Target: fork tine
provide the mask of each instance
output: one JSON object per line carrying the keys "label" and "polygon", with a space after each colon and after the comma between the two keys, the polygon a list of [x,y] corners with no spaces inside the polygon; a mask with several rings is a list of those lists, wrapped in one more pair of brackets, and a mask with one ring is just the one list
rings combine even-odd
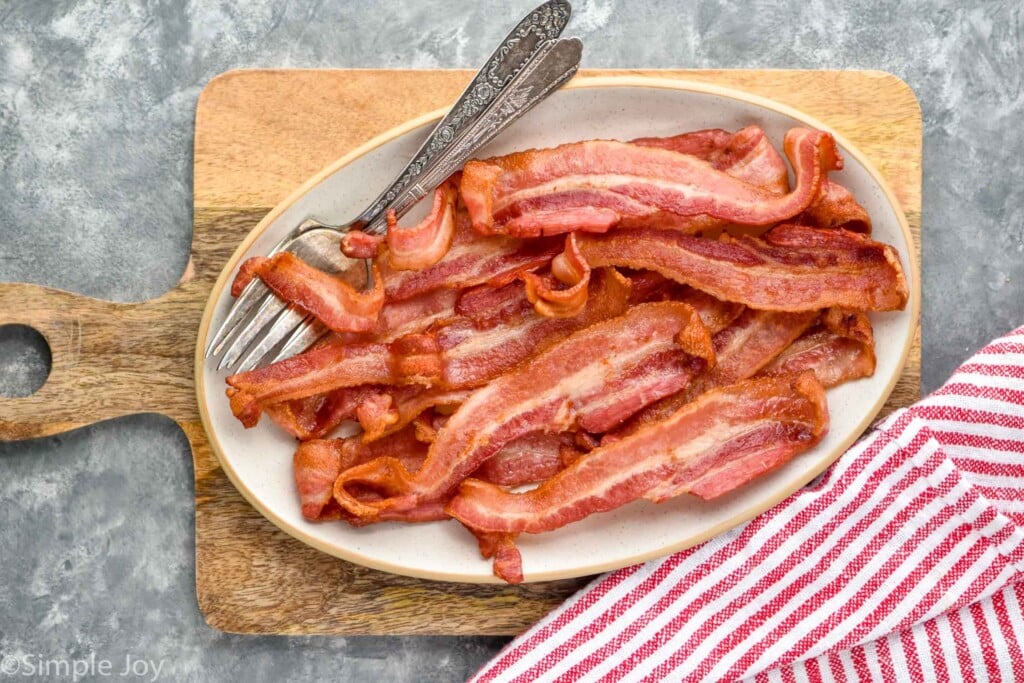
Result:
{"label": "fork tine", "polygon": [[289,337],[282,345],[276,354],[269,361],[274,363],[298,354],[310,347],[314,343],[327,334],[328,328],[312,316],[309,316]]}
{"label": "fork tine", "polygon": [[241,329],[241,325],[247,317],[257,310],[257,307],[272,295],[269,289],[259,279],[255,279],[248,284],[229,310],[228,315],[208,344],[205,355],[207,358],[220,354],[227,341],[232,337],[232,333]]}
{"label": "fork tine", "polygon": [[272,322],[289,305],[271,294],[262,303],[253,315],[244,322],[238,334],[234,337],[217,366],[218,370],[234,368],[238,360],[256,338],[260,336],[266,326]]}
{"label": "fork tine", "polygon": [[236,371],[245,372],[263,364],[270,353],[282,340],[290,336],[304,321],[306,314],[292,307],[290,307],[278,316],[263,336],[255,343],[251,347],[239,363]]}

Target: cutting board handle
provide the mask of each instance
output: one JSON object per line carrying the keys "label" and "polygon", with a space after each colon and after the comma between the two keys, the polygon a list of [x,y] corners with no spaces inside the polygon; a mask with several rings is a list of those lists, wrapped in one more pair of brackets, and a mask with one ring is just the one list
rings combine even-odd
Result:
{"label": "cutting board handle", "polygon": [[157,299],[140,303],[118,304],[37,285],[0,283],[0,324],[22,324],[35,329],[44,336],[51,350],[51,370],[44,385],[30,396],[16,398],[0,397],[0,441],[11,441],[56,434],[104,420],[141,412],[160,412],[178,420],[192,418],[196,413],[192,374],[192,355],[199,318],[198,306],[188,304],[197,298],[186,284]]}

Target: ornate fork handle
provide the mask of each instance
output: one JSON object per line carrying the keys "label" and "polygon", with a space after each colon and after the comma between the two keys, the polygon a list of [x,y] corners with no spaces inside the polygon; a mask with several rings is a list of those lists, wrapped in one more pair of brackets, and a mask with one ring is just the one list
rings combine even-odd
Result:
{"label": "ornate fork handle", "polygon": [[360,227],[368,232],[383,233],[385,209],[393,208],[400,216],[435,186],[427,186],[420,179],[426,171],[435,168],[438,158],[460,143],[466,134],[495,103],[506,96],[510,85],[541,52],[548,51],[569,20],[571,8],[567,0],[550,0],[534,10],[509,33],[448,113],[437,126],[393,183],[351,224],[353,228]]}
{"label": "ornate fork handle", "polygon": [[516,77],[510,85],[463,135],[460,140],[443,151],[429,168],[422,171],[415,183],[396,201],[404,201],[409,203],[401,206],[405,210],[459,169],[476,151],[572,77],[578,70],[583,45],[577,38],[553,41],[547,52],[533,62]]}

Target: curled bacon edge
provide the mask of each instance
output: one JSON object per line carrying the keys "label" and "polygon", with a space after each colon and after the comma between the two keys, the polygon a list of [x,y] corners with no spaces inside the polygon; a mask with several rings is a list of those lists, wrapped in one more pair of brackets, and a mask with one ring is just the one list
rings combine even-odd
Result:
{"label": "curled bacon edge", "polygon": [[231,294],[237,298],[254,277],[258,277],[280,298],[315,316],[331,330],[339,332],[370,332],[376,327],[378,315],[385,302],[385,293],[379,269],[374,265],[373,270],[374,288],[368,291],[359,291],[339,276],[328,274],[308,264],[293,253],[285,251],[269,257],[251,257],[242,264],[231,288]]}

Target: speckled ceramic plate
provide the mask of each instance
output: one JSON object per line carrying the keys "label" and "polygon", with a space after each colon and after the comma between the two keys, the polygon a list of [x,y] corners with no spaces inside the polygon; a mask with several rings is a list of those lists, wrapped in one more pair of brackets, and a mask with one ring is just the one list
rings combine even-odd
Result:
{"label": "speckled ceramic plate", "polygon": [[[200,329],[196,357],[196,383],[203,422],[222,467],[243,496],[275,525],[303,542],[339,558],[386,571],[433,579],[470,582],[494,582],[490,562],[480,558],[475,539],[454,521],[411,525],[389,523],[356,529],[341,523],[313,524],[302,519],[292,476],[293,439],[264,418],[257,428],[246,430],[233,418],[224,394],[224,375],[205,363],[202,354],[209,332],[223,319],[231,303],[227,286],[242,258],[267,252],[283,235],[309,215],[342,220],[359,212],[410,158],[442,112],[436,112],[396,128],[347,155],[311,179],[265,217],[235,252],[214,286]],[[905,311],[873,314],[878,364],[874,377],[849,383],[828,391],[831,433],[815,448],[768,475],[711,503],[686,496],[658,505],[642,501],[589,518],[552,533],[519,537],[527,582],[586,575],[628,565],[701,542],[759,514],[811,480],[837,458],[867,427],[894,388],[909,351],[919,315],[919,275],[911,258],[911,233],[890,189],[867,159],[837,134],[847,164],[834,178],[848,187],[871,214],[876,238],[895,246],[900,255],[912,295]],[[760,124],[779,149],[785,132],[792,126],[828,127],[806,115],[763,98],[703,84],[665,80],[622,77],[577,80],[548,99],[479,153],[485,156],[585,139],[670,135],[689,130],[716,127],[734,130],[750,124]]]}

